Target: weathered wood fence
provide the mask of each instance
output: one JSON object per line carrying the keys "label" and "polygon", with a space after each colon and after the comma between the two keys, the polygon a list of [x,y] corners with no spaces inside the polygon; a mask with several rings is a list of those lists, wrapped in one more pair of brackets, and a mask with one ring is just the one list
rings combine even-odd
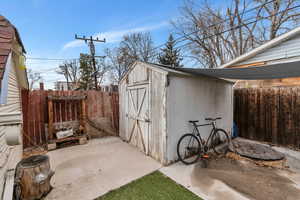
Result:
{"label": "weathered wood fence", "polygon": [[[119,115],[118,102],[119,100],[118,93],[114,92],[90,91],[56,91],[36,90],[32,91],[26,90],[22,90],[23,130],[23,149],[30,147],[43,146],[47,144],[49,139],[47,133],[49,119],[48,118],[48,106],[47,99],[49,95],[58,96],[77,96],[87,95],[86,104],[87,117],[89,122],[94,123],[91,127],[87,122],[89,132],[96,137],[97,134],[104,135],[103,133],[99,133],[99,128],[107,133],[111,135],[118,135],[119,123]],[[71,102],[61,103],[60,112],[54,112],[54,120],[63,121],[76,120],[78,115],[77,113],[79,109],[76,106],[76,102]],[[95,126],[99,127],[97,131]]]}
{"label": "weathered wood fence", "polygon": [[277,87],[275,88],[250,88],[236,89],[234,92],[234,120],[238,127],[239,136],[245,137],[246,138],[269,142],[276,144],[300,148],[300,87]]}

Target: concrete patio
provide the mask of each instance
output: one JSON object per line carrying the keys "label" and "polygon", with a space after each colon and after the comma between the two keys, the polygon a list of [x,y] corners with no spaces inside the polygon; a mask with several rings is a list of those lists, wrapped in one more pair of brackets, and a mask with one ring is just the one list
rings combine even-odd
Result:
{"label": "concrete patio", "polygon": [[204,199],[215,200],[221,199],[240,200],[252,199],[265,200],[289,200],[300,199],[300,152],[281,147],[272,147],[281,153],[285,154],[289,168],[283,169],[277,169],[258,166],[250,162],[244,161],[237,161],[226,158],[222,159],[210,160],[207,168],[203,168],[201,162],[187,166],[180,162],[174,164],[160,169],[161,172],[175,181]]}
{"label": "concrete patio", "polygon": [[90,140],[88,144],[64,148],[49,152],[48,154],[50,158],[51,168],[56,171],[51,181],[51,183],[54,188],[46,197],[47,200],[64,200],[68,199],[77,200],[88,200],[93,199],[102,195],[109,191],[117,188],[154,171],[160,168],[162,166],[158,162],[140,152],[134,147],[122,141],[116,137],[107,137],[109,138],[96,139]]}

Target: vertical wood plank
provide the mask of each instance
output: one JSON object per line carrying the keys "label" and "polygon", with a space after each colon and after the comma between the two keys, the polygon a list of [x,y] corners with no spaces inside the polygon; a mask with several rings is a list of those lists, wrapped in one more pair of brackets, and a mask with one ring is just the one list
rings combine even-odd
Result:
{"label": "vertical wood plank", "polygon": [[22,103],[23,121],[23,132],[22,130],[23,138],[22,136],[23,144],[23,148],[25,148],[29,147],[29,142],[27,137],[28,135],[29,120],[28,113],[28,106],[29,90],[25,89],[22,89],[21,92]]}
{"label": "vertical wood plank", "polygon": [[85,126],[86,118],[86,100],[84,99],[85,100],[81,100],[81,114],[82,112],[81,117],[80,123],[83,128],[83,129],[86,134],[86,124]]}
{"label": "vertical wood plank", "polygon": [[49,99],[48,101],[48,105],[49,121],[48,126],[49,126],[48,128],[49,140],[52,140],[53,138],[53,103],[51,99]]}
{"label": "vertical wood plank", "polygon": [[292,145],[297,148],[300,148],[300,123],[299,125],[300,117],[300,87],[273,87],[271,88],[249,88],[235,89],[234,94],[234,120],[238,127],[240,136],[252,139],[265,141],[283,145]]}

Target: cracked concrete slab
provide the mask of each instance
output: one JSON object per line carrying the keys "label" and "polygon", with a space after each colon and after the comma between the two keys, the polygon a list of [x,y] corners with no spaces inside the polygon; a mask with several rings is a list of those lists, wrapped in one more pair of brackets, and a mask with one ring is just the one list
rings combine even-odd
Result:
{"label": "cracked concrete slab", "polygon": [[160,168],[161,164],[139,151],[134,147],[116,137],[107,137],[109,138],[96,139],[90,140],[88,144],[68,147],[49,152],[51,168],[55,170],[55,174],[50,182],[54,188],[45,198],[47,200],[65,200],[69,199],[76,200],[89,200],[101,196],[109,191],[117,188],[154,171]]}
{"label": "cracked concrete slab", "polygon": [[196,183],[193,175],[194,169],[197,164],[189,165],[185,165],[180,162],[178,162],[174,164],[166,167],[161,168],[160,171],[167,176],[172,179],[179,184],[183,186],[203,199],[210,200],[228,199],[233,200],[248,200],[248,198],[247,198],[238,192],[228,186],[224,183],[220,181],[215,179],[210,181],[209,187],[205,187],[205,185],[200,185]]}
{"label": "cracked concrete slab", "polygon": [[[206,169],[201,165],[201,161],[192,165],[185,165],[179,162],[167,167],[160,169],[160,171],[178,183],[182,185],[202,198],[211,200],[218,199],[242,200],[245,199],[270,200],[288,200],[300,199],[300,173],[293,166],[299,165],[298,160],[300,152],[292,151],[286,148],[276,149],[288,157],[287,162],[288,165],[294,165],[290,168],[286,169],[280,169],[257,166],[254,162],[243,160],[235,160],[225,157],[213,157],[209,158]],[[289,159],[290,156],[294,159]]]}

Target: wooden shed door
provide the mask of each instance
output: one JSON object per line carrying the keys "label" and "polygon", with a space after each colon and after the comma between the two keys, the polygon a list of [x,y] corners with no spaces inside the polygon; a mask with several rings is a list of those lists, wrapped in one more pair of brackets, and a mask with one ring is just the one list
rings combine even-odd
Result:
{"label": "wooden shed door", "polygon": [[149,121],[150,123],[149,116],[149,104],[148,85],[143,85],[141,86],[135,86],[129,87],[127,88],[128,100],[128,111],[127,115],[128,123],[128,131],[127,129],[128,142],[133,145],[139,148],[139,149],[147,154],[149,153],[148,145],[149,143]]}

